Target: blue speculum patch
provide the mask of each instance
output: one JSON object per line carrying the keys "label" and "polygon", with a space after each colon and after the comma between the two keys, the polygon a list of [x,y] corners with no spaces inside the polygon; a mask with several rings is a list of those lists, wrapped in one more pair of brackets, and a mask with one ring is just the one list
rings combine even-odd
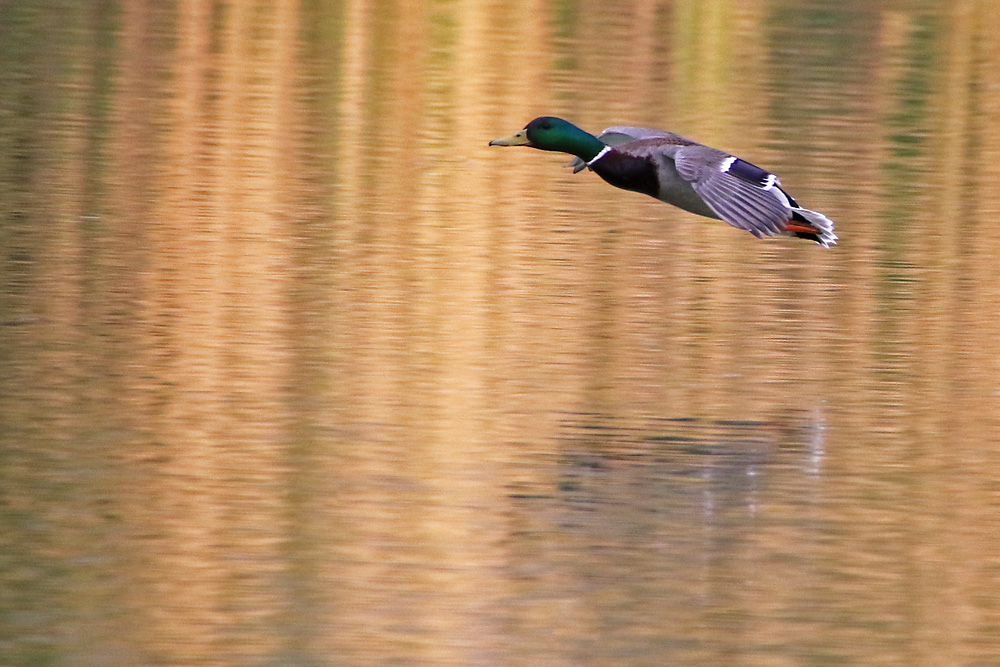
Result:
{"label": "blue speculum patch", "polygon": [[731,174],[744,181],[755,185],[759,187],[764,187],[768,184],[768,180],[771,175],[770,173],[752,164],[737,158],[729,167],[727,171]]}

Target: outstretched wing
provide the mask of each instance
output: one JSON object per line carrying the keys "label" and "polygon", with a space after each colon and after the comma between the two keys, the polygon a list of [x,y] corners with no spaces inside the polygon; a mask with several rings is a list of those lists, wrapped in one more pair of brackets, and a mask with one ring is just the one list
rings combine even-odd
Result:
{"label": "outstretched wing", "polygon": [[700,145],[678,147],[674,156],[676,168],[681,177],[690,182],[694,190],[719,217],[732,226],[748,231],[758,237],[769,236],[782,232],[792,215],[793,202],[778,186],[779,182],[774,175],[747,162],[721,151]]}
{"label": "outstretched wing", "polygon": [[655,138],[669,138],[675,136],[671,133],[661,130],[656,129],[624,126],[614,126],[605,129],[596,137],[609,145],[616,146],[631,141]]}

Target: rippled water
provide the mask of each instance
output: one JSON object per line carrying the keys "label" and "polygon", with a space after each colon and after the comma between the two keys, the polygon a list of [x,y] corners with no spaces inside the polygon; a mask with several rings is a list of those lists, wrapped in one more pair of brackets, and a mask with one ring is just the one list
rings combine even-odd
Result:
{"label": "rippled water", "polygon": [[[0,663],[18,665],[988,665],[1000,663],[1000,259],[1000,8],[995,2],[673,1],[625,2],[17,2],[0,4],[0,605]],[[842,242],[830,250],[790,238],[763,240],[563,168],[565,155],[486,146],[543,113],[564,116],[593,132],[616,123],[666,128],[774,169],[794,198],[834,219]]]}

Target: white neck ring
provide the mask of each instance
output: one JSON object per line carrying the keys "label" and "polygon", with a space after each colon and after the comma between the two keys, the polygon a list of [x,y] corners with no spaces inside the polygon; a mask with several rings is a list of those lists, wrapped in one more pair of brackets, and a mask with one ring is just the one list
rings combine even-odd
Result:
{"label": "white neck ring", "polygon": [[585,163],[588,167],[590,167],[599,160],[610,151],[612,150],[612,147],[606,144],[597,155],[590,160]]}

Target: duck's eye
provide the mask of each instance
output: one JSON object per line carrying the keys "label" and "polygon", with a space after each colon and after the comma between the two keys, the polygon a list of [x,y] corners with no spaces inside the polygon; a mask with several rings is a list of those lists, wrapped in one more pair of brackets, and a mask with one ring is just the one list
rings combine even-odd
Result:
{"label": "duck's eye", "polygon": [[553,129],[552,128],[552,124],[549,122],[544,122],[542,125],[542,129],[547,130]]}

